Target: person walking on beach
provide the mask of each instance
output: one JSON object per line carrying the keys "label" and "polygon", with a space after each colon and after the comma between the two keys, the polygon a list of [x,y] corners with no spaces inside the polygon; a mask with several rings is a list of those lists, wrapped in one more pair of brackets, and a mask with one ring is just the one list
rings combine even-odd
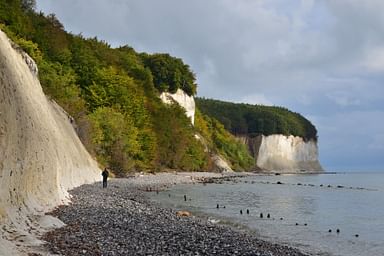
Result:
{"label": "person walking on beach", "polygon": [[106,188],[107,186],[107,181],[109,174],[108,170],[106,169],[108,168],[104,168],[104,170],[101,175],[103,176],[103,188]]}

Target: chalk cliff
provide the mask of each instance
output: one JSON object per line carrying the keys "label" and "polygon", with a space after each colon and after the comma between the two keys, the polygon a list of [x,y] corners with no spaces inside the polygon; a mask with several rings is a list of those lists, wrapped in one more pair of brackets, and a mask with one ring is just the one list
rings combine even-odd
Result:
{"label": "chalk cliff", "polygon": [[43,92],[37,76],[38,69],[33,60],[14,45],[10,41],[4,33],[0,30],[0,223],[2,227],[2,233],[0,233],[0,255],[16,255],[21,252],[13,246],[22,238],[23,244],[34,244],[38,242],[35,238],[43,226],[42,221],[44,212],[68,200],[68,190],[76,186],[98,180],[100,173],[97,164],[86,151],[76,134],[71,124],[69,116],[56,104],[47,99]]}
{"label": "chalk cliff", "polygon": [[272,135],[268,136],[261,135],[251,138],[247,136],[239,136],[239,140],[246,144],[254,157],[256,162],[256,166],[262,170],[282,172],[318,172],[323,170],[318,160],[318,149],[317,144],[314,140],[304,141],[301,137],[278,135]]}
{"label": "chalk cliff", "polygon": [[167,92],[163,92],[160,96],[161,99],[164,103],[169,104],[175,102],[185,109],[187,117],[189,117],[191,120],[192,125],[194,125],[195,107],[195,102],[193,96],[190,96],[180,89],[179,89],[173,94]]}
{"label": "chalk cliff", "polygon": [[[190,118],[192,125],[194,125],[195,109],[196,108],[195,103],[194,97],[186,94],[183,90],[179,89],[173,94],[166,92],[164,92],[160,95],[160,99],[166,104],[171,104],[176,103],[185,109],[186,116]],[[231,172],[233,171],[230,166],[227,160],[218,154],[212,153],[211,155],[212,165],[212,169],[209,171],[218,172]],[[202,135],[195,134],[195,138],[200,141],[204,144],[207,150],[208,150],[205,139],[200,136]]]}

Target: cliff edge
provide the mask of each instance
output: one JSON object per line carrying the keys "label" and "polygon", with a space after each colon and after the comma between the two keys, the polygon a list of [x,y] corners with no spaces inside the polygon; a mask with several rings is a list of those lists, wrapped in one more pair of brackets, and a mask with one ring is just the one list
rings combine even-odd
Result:
{"label": "cliff edge", "polygon": [[195,111],[195,104],[194,97],[187,94],[181,89],[177,89],[177,91],[173,94],[166,92],[161,93],[160,98],[164,103],[169,104],[175,102],[185,109],[187,118],[190,118],[192,125],[194,125]]}
{"label": "cliff edge", "polygon": [[[160,94],[160,98],[164,104],[171,104],[175,103],[182,107],[185,111],[186,116],[190,119],[192,125],[196,124],[195,123],[195,117],[196,107],[194,97],[190,96],[181,89],[177,89],[177,91],[173,94],[168,92],[164,92]],[[234,172],[230,166],[229,161],[217,153],[211,153],[210,157],[212,162],[211,170],[208,171],[219,172]],[[205,151],[208,151],[207,143],[205,138],[198,134],[195,134],[195,138],[203,143],[205,147]]]}
{"label": "cliff edge", "polygon": [[249,150],[254,158],[256,167],[265,171],[288,172],[321,172],[323,170],[318,159],[318,149],[316,141],[312,140],[306,141],[302,138],[297,136],[273,135],[266,136],[264,135],[258,135],[258,136],[251,138],[247,136],[240,136],[238,137],[240,141],[248,146]]}
{"label": "cliff edge", "polygon": [[0,174],[0,221],[2,228],[0,235],[0,255],[17,255],[23,253],[15,249],[17,244],[25,244],[34,245],[39,243],[36,237],[45,225],[55,223],[43,216],[45,212],[58,205],[68,201],[68,190],[81,184],[93,182],[99,179],[100,172],[96,163],[84,148],[72,126],[70,118],[57,104],[48,100],[42,90],[37,74],[37,66],[31,58],[15,46],[1,30],[0,33]]}

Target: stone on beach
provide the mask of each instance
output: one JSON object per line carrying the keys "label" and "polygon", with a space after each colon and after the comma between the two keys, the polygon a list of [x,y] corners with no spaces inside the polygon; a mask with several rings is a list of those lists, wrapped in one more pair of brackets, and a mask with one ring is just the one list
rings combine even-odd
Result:
{"label": "stone on beach", "polygon": [[176,216],[183,217],[189,217],[193,215],[189,212],[187,211],[186,211],[177,211],[176,214]]}
{"label": "stone on beach", "polygon": [[58,208],[53,214],[61,219],[67,225],[46,234],[45,239],[49,242],[47,246],[51,253],[63,255],[172,255],[259,255],[285,255],[300,256],[305,255],[296,249],[263,241],[246,231],[238,231],[226,226],[218,225],[201,218],[179,218],[173,210],[161,208],[154,203],[150,203],[141,187],[145,188],[145,184],[140,185],[133,179],[112,179],[107,190],[100,190],[100,184],[85,185],[71,191],[72,197],[72,204]]}

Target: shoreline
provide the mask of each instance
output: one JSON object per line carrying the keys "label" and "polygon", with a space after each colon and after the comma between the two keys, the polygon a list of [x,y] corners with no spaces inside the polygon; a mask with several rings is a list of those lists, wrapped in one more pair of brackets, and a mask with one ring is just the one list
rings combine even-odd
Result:
{"label": "shoreline", "polygon": [[56,254],[67,255],[178,255],[208,255],[212,254],[225,255],[295,255],[300,256],[309,255],[294,248],[265,241],[260,239],[250,232],[219,224],[213,224],[202,217],[195,216],[189,217],[176,216],[176,211],[163,208],[157,203],[149,200],[146,191],[157,191],[165,189],[177,184],[209,183],[213,180],[230,179],[252,175],[252,173],[164,173],[141,175],[126,179],[110,179],[108,189],[103,189],[100,182],[89,185],[84,185],[71,191],[72,201],[71,205],[61,206],[49,213],[63,221],[67,225],[44,234],[43,239],[48,242],[44,247],[45,251]]}

